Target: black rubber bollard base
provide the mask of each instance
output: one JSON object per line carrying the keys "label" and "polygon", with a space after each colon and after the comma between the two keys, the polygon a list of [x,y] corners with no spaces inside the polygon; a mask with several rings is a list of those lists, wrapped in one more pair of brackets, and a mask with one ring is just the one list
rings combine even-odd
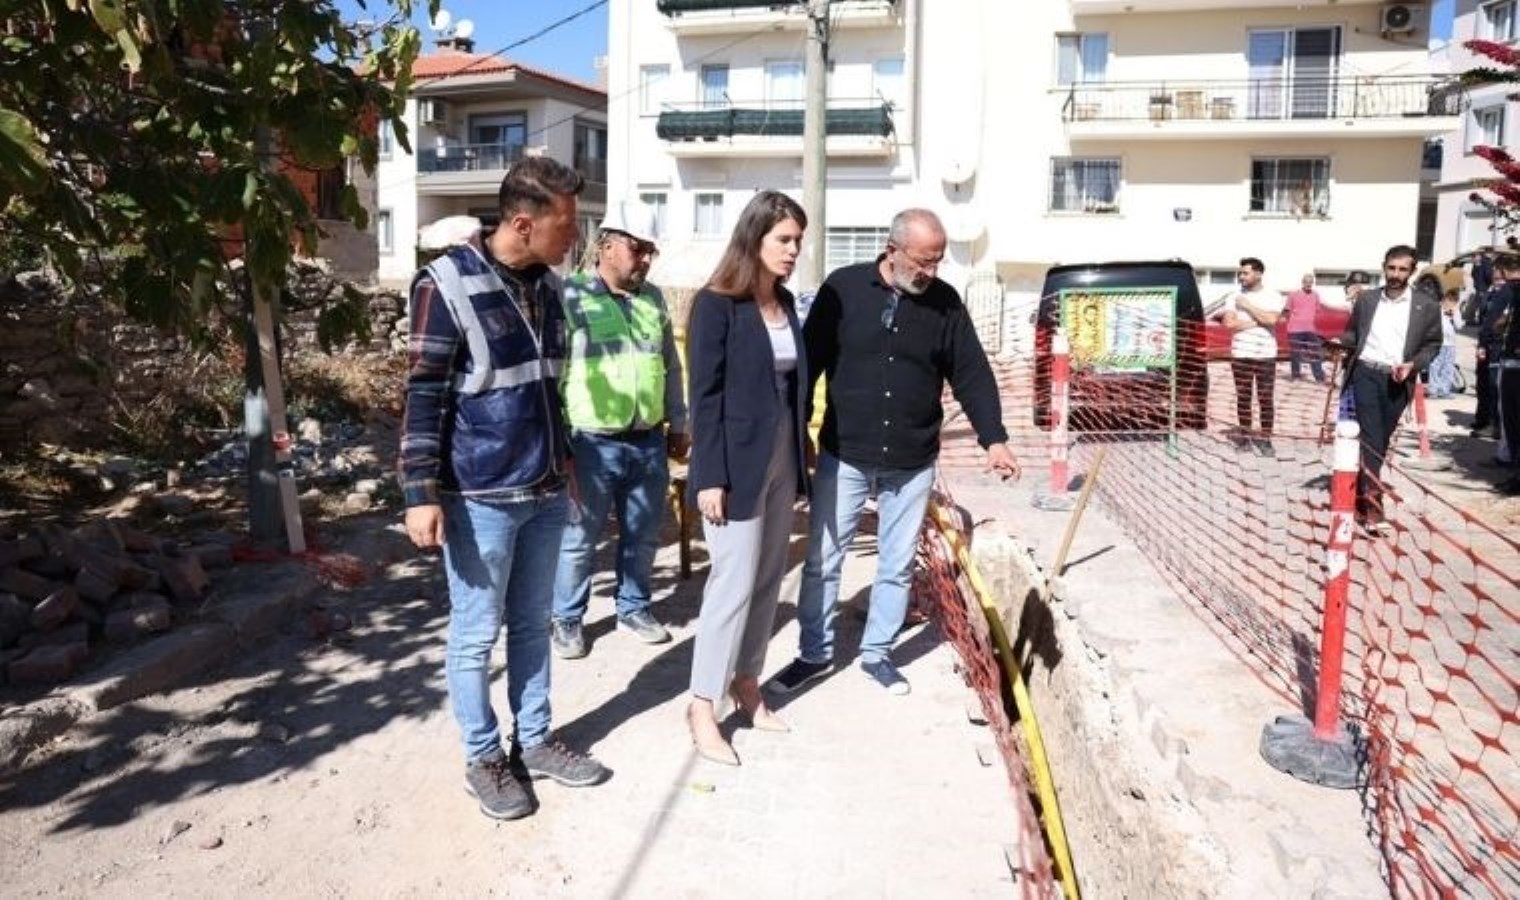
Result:
{"label": "black rubber bollard base", "polygon": [[1365,748],[1359,735],[1343,726],[1338,726],[1336,738],[1324,741],[1315,736],[1313,722],[1301,715],[1279,717],[1264,727],[1260,744],[1261,756],[1275,768],[1311,784],[1340,789],[1356,788],[1361,784],[1362,764],[1365,758]]}

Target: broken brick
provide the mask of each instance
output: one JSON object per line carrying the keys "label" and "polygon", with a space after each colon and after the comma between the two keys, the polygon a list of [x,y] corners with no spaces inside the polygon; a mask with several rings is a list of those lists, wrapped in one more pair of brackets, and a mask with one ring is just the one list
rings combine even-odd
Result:
{"label": "broken brick", "polygon": [[16,642],[30,627],[31,606],[12,594],[0,592],[0,648],[8,647]]}
{"label": "broken brick", "polygon": [[17,567],[0,570],[0,592],[15,594],[23,598],[40,601],[49,596],[57,587],[56,583]]}
{"label": "broken brick", "polygon": [[106,639],[115,642],[126,642],[134,640],[142,634],[168,630],[172,621],[172,611],[169,602],[159,597],[157,603],[135,608],[121,609],[111,613],[105,618],[104,631]]}
{"label": "broken brick", "polygon": [[40,540],[34,536],[14,541],[8,540],[0,541],[0,568],[18,563],[36,559],[44,555],[44,549]]}
{"label": "broken brick", "polygon": [[11,684],[53,684],[66,680],[88,656],[88,645],[84,643],[46,645],[35,647],[24,656],[11,661],[6,669]]}
{"label": "broken brick", "polygon": [[199,557],[192,555],[175,557],[159,557],[154,563],[163,580],[163,585],[175,602],[189,602],[201,599],[210,585],[210,581],[201,565]]}
{"label": "broken brick", "polygon": [[88,642],[89,632],[89,625],[84,622],[77,622],[48,632],[33,632],[26,635],[19,642],[18,646],[25,649],[31,649],[40,646]]}
{"label": "broken brick", "polygon": [[51,631],[64,623],[79,604],[79,594],[73,587],[63,586],[58,588],[41,601],[31,612],[30,621],[32,627],[40,631]]}

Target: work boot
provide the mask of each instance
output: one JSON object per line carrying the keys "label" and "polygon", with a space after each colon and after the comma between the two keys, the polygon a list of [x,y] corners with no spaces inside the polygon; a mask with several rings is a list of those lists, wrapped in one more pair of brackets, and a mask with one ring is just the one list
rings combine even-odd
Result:
{"label": "work boot", "polygon": [[528,774],[534,778],[547,777],[565,786],[576,787],[594,785],[606,779],[611,772],[590,756],[573,751],[552,736],[545,743],[520,750],[520,759]]}
{"label": "work boot", "polygon": [[478,800],[480,810],[489,817],[501,820],[514,820],[532,814],[534,807],[532,799],[525,788],[512,773],[507,755],[499,751],[486,757],[466,764],[465,791]]}
{"label": "work boot", "polygon": [[618,622],[621,627],[633,633],[639,640],[649,644],[658,644],[668,642],[671,638],[667,629],[662,625],[646,610],[641,610],[625,616],[618,616]]}
{"label": "work boot", "polygon": [[578,659],[587,655],[587,650],[582,630],[582,623],[578,620],[560,620],[556,619],[551,621],[551,646],[556,656],[563,659]]}

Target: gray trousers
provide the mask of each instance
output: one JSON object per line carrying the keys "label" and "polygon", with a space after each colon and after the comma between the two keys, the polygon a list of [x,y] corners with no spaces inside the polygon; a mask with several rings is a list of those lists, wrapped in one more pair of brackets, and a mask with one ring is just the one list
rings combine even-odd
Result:
{"label": "gray trousers", "polygon": [[716,526],[704,521],[704,535],[710,558],[710,569],[704,589],[693,654],[691,689],[692,695],[718,703],[724,698],[732,675],[758,677],[763,669],[774,620],[781,582],[785,573],[797,483],[795,438],[789,414],[775,435],[757,517]]}

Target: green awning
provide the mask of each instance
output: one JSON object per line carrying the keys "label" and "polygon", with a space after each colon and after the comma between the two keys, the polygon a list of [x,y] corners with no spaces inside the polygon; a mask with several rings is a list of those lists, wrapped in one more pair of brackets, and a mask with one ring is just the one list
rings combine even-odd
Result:
{"label": "green awning", "polygon": [[[736,136],[802,136],[804,110],[772,110],[748,108],[662,112],[657,123],[657,136],[665,140],[689,140]],[[886,137],[894,132],[889,106],[882,104],[868,107],[828,109],[825,116],[825,129],[827,135],[861,135]]]}

